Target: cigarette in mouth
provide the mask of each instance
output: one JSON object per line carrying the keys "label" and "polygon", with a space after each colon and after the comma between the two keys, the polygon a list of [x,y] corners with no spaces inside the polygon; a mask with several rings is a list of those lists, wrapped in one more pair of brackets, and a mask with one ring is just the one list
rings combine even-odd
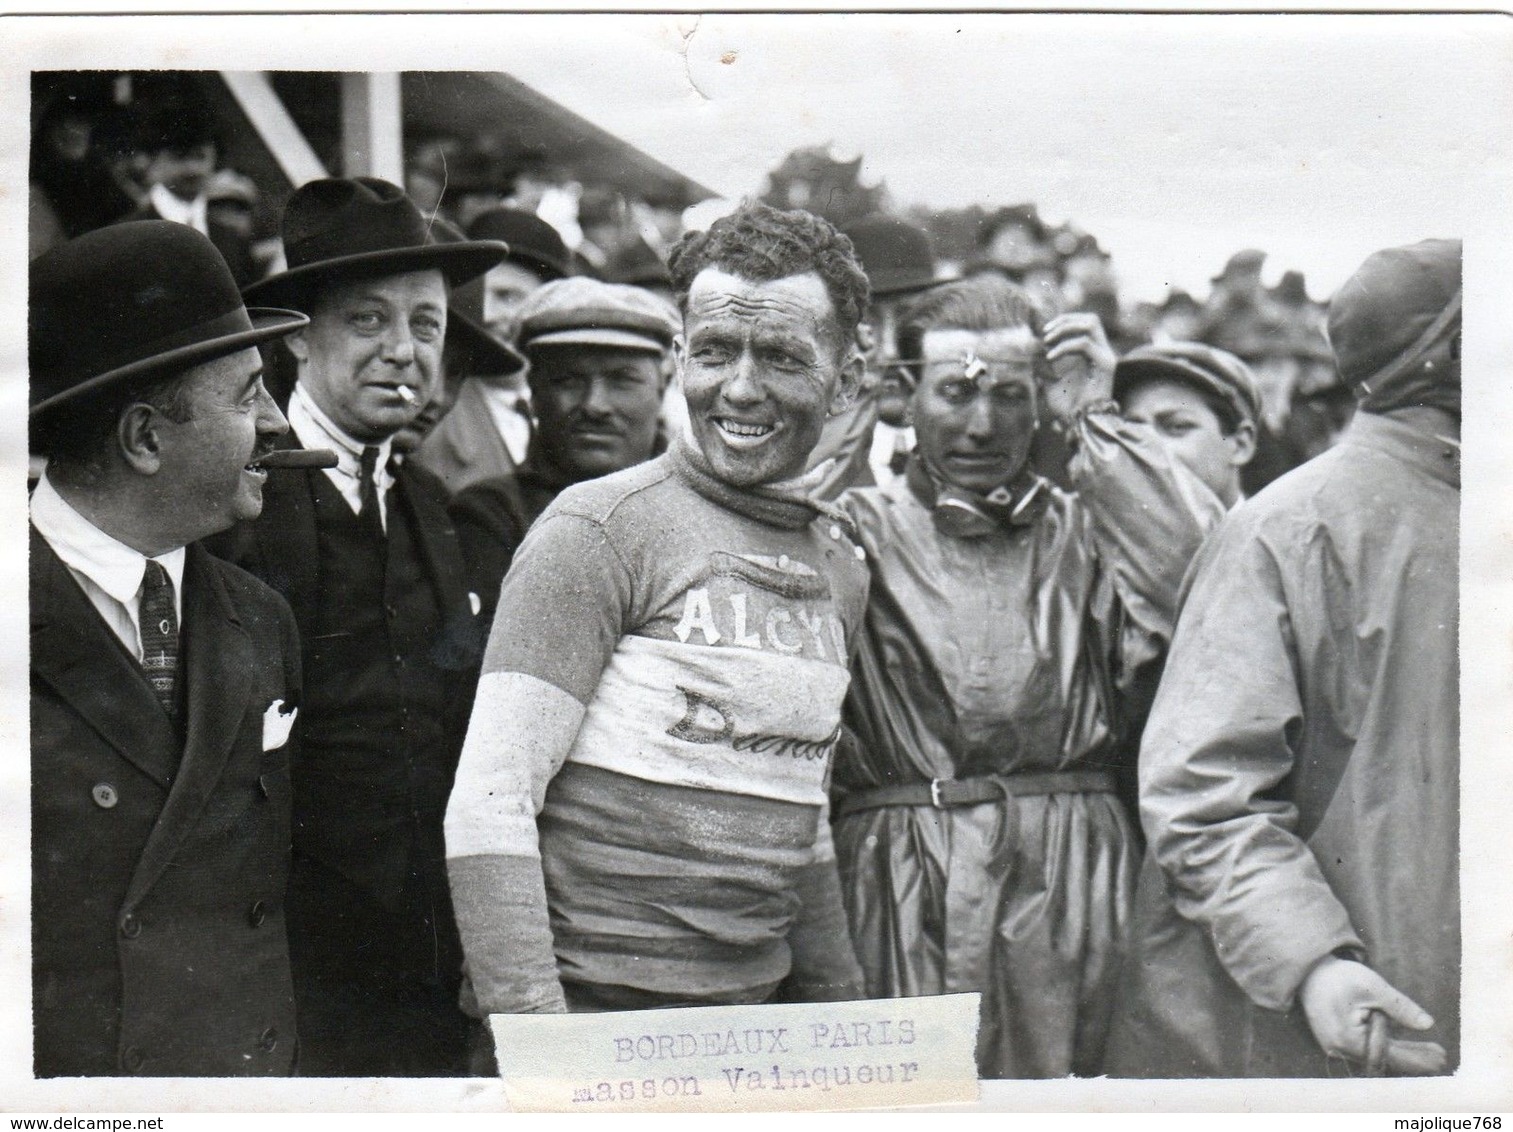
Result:
{"label": "cigarette in mouth", "polygon": [[410,387],[401,385],[397,387],[397,395],[408,404],[413,405],[417,403],[417,397]]}

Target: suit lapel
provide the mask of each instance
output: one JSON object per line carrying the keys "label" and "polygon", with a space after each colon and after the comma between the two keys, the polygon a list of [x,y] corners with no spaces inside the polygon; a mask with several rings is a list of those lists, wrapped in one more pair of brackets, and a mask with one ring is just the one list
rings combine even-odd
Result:
{"label": "suit lapel", "polygon": [[[300,625],[312,625],[318,597],[318,543],[312,477],[325,475],[319,468],[298,471],[273,471],[264,489],[264,512],[254,525],[262,567],[257,573],[288,600]],[[293,448],[300,447],[297,439],[283,446]]]}
{"label": "suit lapel", "polygon": [[471,613],[466,587],[461,572],[460,554],[450,520],[442,504],[425,491],[414,472],[407,467],[401,466],[396,477],[393,495],[397,495],[400,503],[406,510],[413,536],[423,558],[427,571],[434,583],[443,615],[450,618],[464,612]]}
{"label": "suit lapel", "polygon": [[102,618],[61,560],[33,527],[30,534],[31,666],[34,677],[45,683],[121,755],[166,790],[177,771],[178,739],[172,722],[157,701],[140,668]]}
{"label": "suit lapel", "polygon": [[256,660],[251,642],[241,624],[218,571],[202,547],[190,545],[186,561],[181,636],[184,665],[180,678],[186,680],[186,735],[183,758],[174,786],[144,849],[128,894],[128,904],[139,899],[155,882],[202,811],[222,775],[236,737],[249,707],[249,684]]}

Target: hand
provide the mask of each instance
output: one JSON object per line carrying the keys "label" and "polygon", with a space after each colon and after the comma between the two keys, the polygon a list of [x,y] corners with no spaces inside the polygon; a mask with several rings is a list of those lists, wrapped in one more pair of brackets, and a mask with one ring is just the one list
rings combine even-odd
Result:
{"label": "hand", "polygon": [[[1371,1010],[1381,1010],[1390,1021],[1412,1030],[1423,1031],[1435,1024],[1430,1015],[1365,964],[1329,956],[1320,961],[1306,977],[1298,996],[1315,1039],[1327,1055],[1362,1063],[1366,1061],[1368,1017]],[[1431,1075],[1443,1072],[1447,1063],[1446,1051],[1438,1043],[1388,1039],[1387,1067],[1396,1073],[1408,1075]]]}
{"label": "hand", "polygon": [[1072,312],[1052,318],[1046,325],[1042,338],[1056,380],[1047,383],[1045,390],[1048,409],[1057,419],[1068,420],[1083,406],[1108,399],[1112,396],[1113,375],[1117,357],[1110,345],[1100,319],[1095,313]]}

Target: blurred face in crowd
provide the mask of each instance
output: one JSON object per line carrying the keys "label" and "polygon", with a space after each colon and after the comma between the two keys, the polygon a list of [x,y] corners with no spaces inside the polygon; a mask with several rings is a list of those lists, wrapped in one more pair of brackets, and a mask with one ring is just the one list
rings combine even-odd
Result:
{"label": "blurred face in crowd", "polygon": [[936,474],[960,488],[985,494],[1013,479],[1027,463],[1037,424],[1038,390],[1034,366],[1039,343],[1028,326],[982,332],[954,329],[930,330],[923,336],[921,378],[911,403],[919,453]]}
{"label": "blurred face in crowd", "polygon": [[579,479],[595,478],[649,460],[654,449],[663,388],[663,355],[654,351],[601,346],[564,344],[543,346],[530,350],[530,383],[537,430],[532,446],[558,467]]}
{"label": "blurred face in crowd", "polygon": [[1282,431],[1290,411],[1293,394],[1303,368],[1299,359],[1290,354],[1278,352],[1245,358],[1252,371],[1261,397],[1263,419],[1273,433]]}
{"label": "blurred face in crowd", "polygon": [[191,201],[200,195],[215,170],[216,146],[207,142],[183,149],[167,148],[152,153],[147,169],[148,184],[161,184],[181,200]]}
{"label": "blurred face in crowd", "polygon": [[490,269],[484,278],[483,321],[500,340],[511,341],[516,331],[516,316],[525,299],[544,284],[544,280],[524,265],[506,260]]}
{"label": "blurred face in crowd", "polygon": [[440,270],[432,269],[385,277],[336,282],[328,285],[310,311],[311,324],[286,340],[298,364],[298,379],[314,401],[341,430],[362,444],[379,444],[415,418],[431,397],[442,376],[442,354],[447,312],[447,289]]}
{"label": "blurred face in crowd", "polygon": [[1134,423],[1150,426],[1170,454],[1189,469],[1229,508],[1240,498],[1239,471],[1255,454],[1255,430],[1250,421],[1241,421],[1233,431],[1226,431],[1224,423],[1210,402],[1196,388],[1184,382],[1153,379],[1140,382],[1125,393],[1123,407],[1124,417]]}
{"label": "blurred face in crowd", "polygon": [[912,388],[909,378],[894,364],[898,357],[896,339],[898,311],[904,300],[894,297],[873,300],[866,321],[870,343],[866,356],[868,368],[879,378],[878,417],[884,423],[893,427],[902,427],[907,423],[908,403]]}
{"label": "blurred face in crowd", "polygon": [[823,279],[813,272],[757,283],[710,266],[693,279],[685,305],[684,332],[674,343],[694,437],[719,479],[743,487],[774,483],[802,475],[828,416],[841,412],[852,402],[862,376],[863,361],[852,334],[842,331]]}
{"label": "blurred face in crowd", "polygon": [[1010,223],[999,227],[992,236],[986,250],[987,256],[993,263],[1016,272],[1024,272],[1039,262],[1042,254],[1041,246],[1030,229],[1022,225]]}
{"label": "blurred face in crowd", "polygon": [[178,546],[228,528],[237,522],[256,518],[262,511],[262,491],[268,472],[249,467],[253,460],[271,450],[275,438],[287,430],[288,424],[262,383],[262,359],[255,347],[199,365],[186,373],[179,402],[186,420],[178,421],[156,410],[151,423],[157,440],[155,477],[162,485],[164,515],[172,515]]}
{"label": "blurred face in crowd", "polygon": [[449,338],[443,349],[443,378],[433,386],[432,394],[415,418],[395,433],[392,439],[393,452],[407,454],[417,450],[435,427],[452,411],[460,395],[463,383],[471,373],[471,356],[460,347],[456,347]]}

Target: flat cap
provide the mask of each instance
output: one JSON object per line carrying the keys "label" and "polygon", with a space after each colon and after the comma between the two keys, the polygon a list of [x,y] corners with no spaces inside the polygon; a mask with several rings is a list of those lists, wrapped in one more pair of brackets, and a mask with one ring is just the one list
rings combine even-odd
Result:
{"label": "flat cap", "polygon": [[1431,239],[1407,246],[1382,250],[1371,255],[1333,297],[1328,313],[1328,334],[1342,379],[1351,386],[1386,384],[1415,364],[1436,342],[1459,327],[1461,315],[1462,243],[1457,239]]}
{"label": "flat cap", "polygon": [[1251,370],[1241,359],[1226,351],[1197,342],[1175,342],[1136,348],[1119,360],[1115,367],[1113,390],[1116,400],[1121,400],[1131,387],[1145,380],[1170,380],[1193,386],[1217,397],[1232,410],[1236,423],[1249,420],[1253,425],[1260,417],[1261,401],[1257,384]]}
{"label": "flat cap", "polygon": [[680,329],[670,305],[641,288],[578,276],[550,282],[531,294],[520,308],[517,346],[523,350],[550,345],[592,345],[665,352]]}

